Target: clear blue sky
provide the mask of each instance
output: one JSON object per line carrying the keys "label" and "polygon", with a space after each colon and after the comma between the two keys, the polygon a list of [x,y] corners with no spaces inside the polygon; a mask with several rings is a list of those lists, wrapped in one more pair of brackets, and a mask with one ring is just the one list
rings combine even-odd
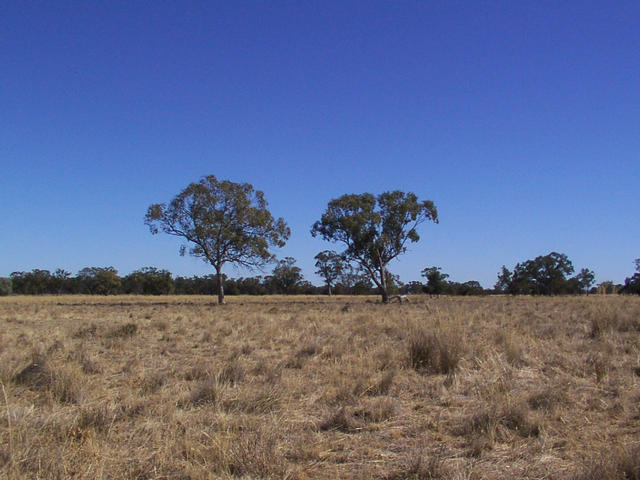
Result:
{"label": "clear blue sky", "polygon": [[[293,230],[291,240],[277,255],[295,257],[309,281],[320,282],[313,274],[313,255],[332,246],[310,236],[309,231],[330,200],[342,194],[402,189],[436,202],[441,222],[422,226],[421,241],[389,269],[405,281],[418,280],[423,267],[438,265],[456,281],[477,280],[492,287],[499,269],[554,250],[567,254],[577,268],[593,268],[599,280],[621,282],[634,271],[633,259],[640,257],[640,32],[640,2],[516,1],[401,1],[39,2],[2,2],[0,6],[0,276],[34,268],[78,270],[86,266],[114,266],[123,274],[150,264],[183,275],[212,273],[201,260],[179,256],[176,237],[150,235],[142,220],[149,204],[168,201],[188,184],[208,174],[238,182],[247,182],[264,191],[274,216],[283,216]],[[245,275],[228,267],[229,276]]]}

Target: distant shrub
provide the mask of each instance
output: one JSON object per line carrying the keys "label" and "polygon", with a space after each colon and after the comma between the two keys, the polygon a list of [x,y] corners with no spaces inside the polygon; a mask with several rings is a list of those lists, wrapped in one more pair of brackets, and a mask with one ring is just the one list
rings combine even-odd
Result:
{"label": "distant shrub", "polygon": [[12,282],[10,278],[0,278],[0,296],[7,296],[11,294],[12,294]]}

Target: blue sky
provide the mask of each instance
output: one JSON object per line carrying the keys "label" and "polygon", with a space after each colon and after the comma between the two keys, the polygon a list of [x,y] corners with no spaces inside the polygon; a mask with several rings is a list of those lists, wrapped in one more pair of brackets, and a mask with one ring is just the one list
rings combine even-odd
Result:
{"label": "blue sky", "polygon": [[[285,217],[293,233],[279,257],[295,256],[306,277],[315,283],[313,255],[332,246],[308,234],[329,200],[343,194],[402,189],[436,202],[441,223],[423,225],[420,242],[389,268],[405,281],[418,280],[423,267],[438,265],[456,281],[476,280],[491,287],[500,268],[556,250],[568,255],[576,268],[593,268],[598,280],[621,282],[634,271],[633,259],[640,257],[640,204],[636,196],[640,179],[640,3],[588,1],[386,2],[369,1],[283,2],[1,2],[0,21],[0,276],[34,268],[78,270],[86,266],[114,266],[123,274],[150,264],[183,275],[212,273],[201,260],[179,256],[177,238],[150,234],[142,219],[149,204],[166,201],[204,174],[251,184],[264,191],[273,215]],[[247,274],[227,267],[230,276]]]}

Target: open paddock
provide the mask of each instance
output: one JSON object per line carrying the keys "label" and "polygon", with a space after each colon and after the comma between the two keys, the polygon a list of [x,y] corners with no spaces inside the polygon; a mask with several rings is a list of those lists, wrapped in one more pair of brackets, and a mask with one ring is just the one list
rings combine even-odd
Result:
{"label": "open paddock", "polygon": [[376,297],[227,297],[228,304],[219,306],[212,297],[64,296],[0,298],[0,478],[79,479],[381,479],[577,479],[638,478],[640,466],[640,297],[596,296],[581,297],[411,297],[411,303],[381,305]]}

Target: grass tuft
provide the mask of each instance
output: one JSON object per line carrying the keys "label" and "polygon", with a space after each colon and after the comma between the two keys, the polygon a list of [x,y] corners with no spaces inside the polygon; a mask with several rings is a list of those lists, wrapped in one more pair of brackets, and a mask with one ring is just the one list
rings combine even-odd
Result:
{"label": "grass tuft", "polygon": [[209,378],[198,383],[192,390],[187,401],[193,406],[198,407],[206,405],[215,406],[220,399],[221,395],[219,383],[213,378]]}
{"label": "grass tuft", "polygon": [[347,433],[354,433],[361,425],[354,419],[352,415],[348,413],[346,407],[341,407],[328,413],[318,426],[321,431],[339,431]]}
{"label": "grass tuft", "polygon": [[640,446],[633,448],[624,448],[610,449],[607,454],[594,461],[588,462],[570,480],[640,480]]}
{"label": "grass tuft", "polygon": [[427,332],[423,330],[418,330],[412,335],[408,345],[408,365],[418,371],[433,374],[442,374],[453,375],[456,371],[458,367],[461,355],[461,351],[460,340],[456,338],[448,332]]}
{"label": "grass tuft", "polygon": [[383,480],[430,480],[447,479],[451,478],[449,472],[444,468],[444,464],[441,458],[433,456],[426,458],[422,452],[416,452],[405,460],[405,463],[397,470],[383,477]]}
{"label": "grass tuft", "polygon": [[107,338],[128,338],[134,336],[137,332],[138,328],[136,324],[132,323],[127,323],[114,328],[107,333]]}

